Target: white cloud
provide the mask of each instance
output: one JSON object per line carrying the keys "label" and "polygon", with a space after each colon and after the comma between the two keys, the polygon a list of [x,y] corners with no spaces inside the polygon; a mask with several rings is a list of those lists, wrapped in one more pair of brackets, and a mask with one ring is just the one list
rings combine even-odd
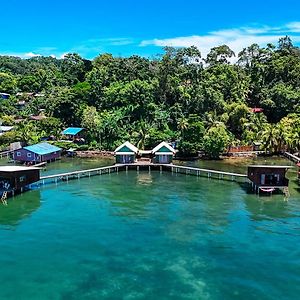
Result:
{"label": "white cloud", "polygon": [[22,55],[24,58],[29,58],[41,56],[43,55],[39,54],[33,52],[29,52]]}
{"label": "white cloud", "polygon": [[163,39],[159,39],[145,40],[140,43],[140,47],[151,46],[155,46],[162,47],[166,46],[183,47],[195,46],[199,48],[204,58],[211,48],[225,44],[229,46],[237,55],[242,49],[255,43],[265,47],[268,43],[272,43],[276,44],[281,36],[289,35],[295,44],[300,43],[300,22],[292,22],[279,27],[259,26],[245,27],[219,30],[210,32],[204,35],[198,35],[186,36]]}

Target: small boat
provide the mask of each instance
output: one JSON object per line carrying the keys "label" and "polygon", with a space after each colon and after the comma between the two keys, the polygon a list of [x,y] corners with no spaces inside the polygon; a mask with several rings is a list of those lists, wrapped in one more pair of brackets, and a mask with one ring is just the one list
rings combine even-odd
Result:
{"label": "small boat", "polygon": [[263,192],[271,193],[275,191],[275,188],[264,188],[260,187],[260,190]]}
{"label": "small boat", "polygon": [[75,149],[71,148],[67,150],[67,155],[68,157],[72,157],[76,156],[76,152]]}

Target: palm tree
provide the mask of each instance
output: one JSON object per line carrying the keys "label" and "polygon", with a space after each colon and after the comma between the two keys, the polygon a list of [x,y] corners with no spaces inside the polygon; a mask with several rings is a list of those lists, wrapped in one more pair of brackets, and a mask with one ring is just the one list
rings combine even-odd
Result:
{"label": "palm tree", "polygon": [[268,124],[262,132],[262,149],[263,149],[268,152],[273,153],[277,151],[278,150],[279,140],[279,133],[278,128],[274,125]]}

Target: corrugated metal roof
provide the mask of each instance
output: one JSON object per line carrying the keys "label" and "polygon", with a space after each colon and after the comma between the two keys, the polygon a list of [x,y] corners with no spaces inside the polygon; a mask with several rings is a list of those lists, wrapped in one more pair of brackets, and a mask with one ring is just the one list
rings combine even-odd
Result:
{"label": "corrugated metal roof", "polygon": [[55,146],[47,143],[41,143],[37,144],[25,147],[23,148],[29,151],[33,152],[39,155],[43,155],[55,152],[61,150],[61,148]]}
{"label": "corrugated metal roof", "polygon": [[3,172],[14,172],[30,170],[39,170],[40,168],[35,167],[19,166],[0,166],[0,171]]}
{"label": "corrugated metal roof", "polygon": [[67,135],[75,135],[77,134],[85,128],[72,127],[68,127],[70,128],[66,128],[62,133],[62,134]]}

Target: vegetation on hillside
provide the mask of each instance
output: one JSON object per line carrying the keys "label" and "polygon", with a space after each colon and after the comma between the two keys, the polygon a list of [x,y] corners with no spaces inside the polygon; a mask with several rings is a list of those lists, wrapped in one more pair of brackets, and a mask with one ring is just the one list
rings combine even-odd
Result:
{"label": "vegetation on hillside", "polygon": [[[194,155],[201,149],[211,158],[216,158],[229,145],[247,145],[260,141],[264,150],[276,152],[286,149],[297,152],[300,147],[300,49],[293,45],[289,37],[282,37],[277,46],[270,44],[263,48],[254,44],[235,54],[228,46],[224,45],[212,48],[206,58],[202,58],[199,50],[195,47],[178,49],[166,47],[163,55],[155,59],[133,56],[127,58],[114,57],[110,54],[101,54],[92,61],[84,59],[75,53],[68,54],[62,59],[47,57],[34,57],[30,59],[21,59],[16,57],[0,56],[0,92],[12,94],[10,98],[0,100],[0,118],[3,125],[16,125],[17,130],[1,136],[0,143],[4,145],[12,141],[21,140],[29,144],[39,141],[42,137],[51,135],[58,138],[62,128],[68,126],[81,126],[87,129],[87,143],[94,148],[112,150],[123,141],[128,140],[144,148],[152,147],[161,141],[177,141],[177,148],[186,156]],[[48,117],[40,121],[30,121],[28,116],[40,114],[41,110]],[[26,101],[26,106],[22,110],[18,105],[20,98]],[[31,97],[27,93],[38,93],[40,97]],[[253,112],[253,108],[262,108],[261,112]],[[16,118],[24,118],[21,122],[15,123]]]}

